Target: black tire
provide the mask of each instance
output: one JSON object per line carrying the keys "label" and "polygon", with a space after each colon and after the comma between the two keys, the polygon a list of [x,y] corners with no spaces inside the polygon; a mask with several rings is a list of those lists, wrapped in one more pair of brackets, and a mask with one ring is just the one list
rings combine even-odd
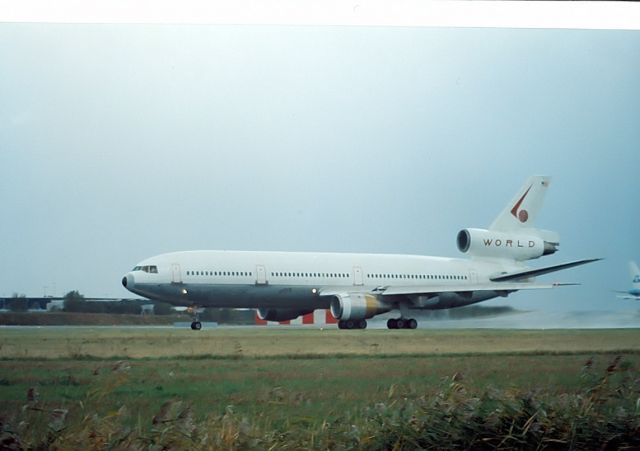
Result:
{"label": "black tire", "polygon": [[352,330],[355,326],[355,324],[353,320],[346,320],[345,323],[346,329]]}
{"label": "black tire", "polygon": [[340,329],[344,329],[345,327],[344,328],[344,323],[341,319],[339,322],[338,320],[338,328]]}
{"label": "black tire", "polygon": [[393,318],[392,318],[387,321],[387,325],[388,329],[397,329],[397,320]]}
{"label": "black tire", "polygon": [[406,320],[402,318],[398,318],[396,321],[397,327],[398,329],[402,329],[406,328]]}
{"label": "black tire", "polygon": [[407,328],[412,329],[416,329],[417,327],[417,322],[416,320],[412,318],[413,319],[409,319],[407,323]]}
{"label": "black tire", "polygon": [[367,321],[363,319],[358,322],[358,328],[361,329],[366,329],[367,325]]}
{"label": "black tire", "polygon": [[201,330],[202,326],[201,322],[197,321],[193,321],[191,325],[192,330]]}

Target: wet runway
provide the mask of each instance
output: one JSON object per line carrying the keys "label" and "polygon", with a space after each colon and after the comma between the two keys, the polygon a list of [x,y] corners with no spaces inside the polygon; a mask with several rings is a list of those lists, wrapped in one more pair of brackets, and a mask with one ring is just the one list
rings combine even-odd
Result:
{"label": "wet runway", "polygon": [[460,328],[484,328],[507,329],[577,329],[640,328],[640,309],[625,311],[588,311],[554,312],[537,311],[519,312],[492,317],[449,320],[419,320],[419,328],[441,328],[445,329]]}
{"label": "wet runway", "polygon": [[[419,314],[415,316],[418,321],[418,328],[423,329],[539,329],[599,329],[622,328],[640,328],[640,308],[621,311],[574,311],[570,312],[520,311],[500,315],[461,319],[447,319],[421,318]],[[108,329],[114,328],[155,329],[189,329],[190,323],[185,322],[165,325],[123,325],[103,326],[91,325],[33,326],[10,326],[0,325],[3,328],[74,328]],[[261,328],[265,327],[274,328],[305,328],[316,329],[323,328],[328,329],[337,328],[337,325],[280,325],[274,324],[267,326],[239,325],[229,325],[205,322],[202,329],[222,329]],[[386,329],[386,319],[398,316],[387,314],[368,320],[368,329]]]}

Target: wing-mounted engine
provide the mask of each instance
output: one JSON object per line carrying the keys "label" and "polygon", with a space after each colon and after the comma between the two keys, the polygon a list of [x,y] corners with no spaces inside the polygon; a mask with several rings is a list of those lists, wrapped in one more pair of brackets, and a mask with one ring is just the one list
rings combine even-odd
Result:
{"label": "wing-mounted engine", "polygon": [[380,300],[377,296],[366,293],[347,293],[336,295],[331,302],[330,306],[332,315],[337,319],[342,320],[354,320],[367,319],[379,314],[387,312],[391,310],[391,306],[385,302]]}
{"label": "wing-mounted engine", "polygon": [[257,313],[259,318],[264,321],[285,321],[293,319],[311,312],[314,310],[285,309],[267,308],[258,308]]}
{"label": "wing-mounted engine", "polygon": [[534,229],[527,230],[523,229],[513,232],[506,232],[471,228],[460,230],[457,236],[457,246],[460,251],[475,257],[504,258],[519,261],[528,260],[555,253],[558,249],[559,241],[558,235],[553,232]]}

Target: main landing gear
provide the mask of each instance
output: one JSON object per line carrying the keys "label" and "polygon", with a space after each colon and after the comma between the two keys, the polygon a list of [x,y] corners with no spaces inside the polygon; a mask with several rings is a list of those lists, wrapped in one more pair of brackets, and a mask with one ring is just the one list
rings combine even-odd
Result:
{"label": "main landing gear", "polygon": [[191,324],[191,329],[194,330],[201,330],[202,326],[202,323],[199,321],[193,321]]}
{"label": "main landing gear", "polygon": [[367,326],[367,321],[363,319],[359,320],[342,320],[338,321],[338,328],[341,329],[365,329]]}
{"label": "main landing gear", "polygon": [[392,318],[387,321],[387,325],[388,329],[417,329],[417,321],[411,317],[410,319],[404,318]]}

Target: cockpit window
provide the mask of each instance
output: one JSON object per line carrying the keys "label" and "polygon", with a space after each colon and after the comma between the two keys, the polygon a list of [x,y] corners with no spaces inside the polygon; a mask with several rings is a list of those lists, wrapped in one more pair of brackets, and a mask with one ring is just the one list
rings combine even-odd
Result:
{"label": "cockpit window", "polygon": [[158,273],[157,266],[155,265],[147,265],[143,266],[135,266],[132,271],[141,271],[149,273]]}

